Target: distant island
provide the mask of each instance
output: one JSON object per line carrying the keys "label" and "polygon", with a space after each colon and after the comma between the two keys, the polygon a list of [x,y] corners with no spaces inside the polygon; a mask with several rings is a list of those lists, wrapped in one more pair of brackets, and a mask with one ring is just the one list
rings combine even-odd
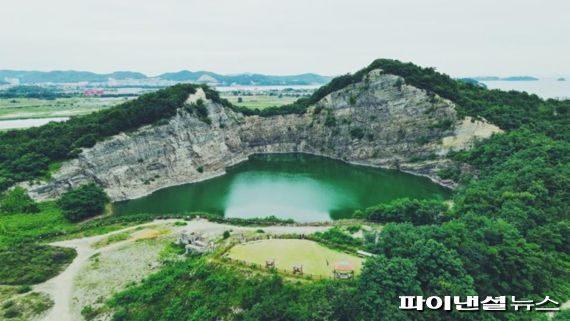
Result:
{"label": "distant island", "polygon": [[566,81],[566,78],[562,77],[561,77],[556,80],[558,81]]}
{"label": "distant island", "polygon": [[470,79],[473,79],[479,81],[538,81],[539,79],[535,77],[529,76],[512,76],[508,77],[488,76],[483,76],[479,77],[470,77]]}
{"label": "distant island", "polygon": [[332,77],[310,73],[282,76],[247,73],[228,75],[224,75],[206,71],[200,71],[194,72],[186,70],[175,72],[165,73],[151,77],[138,72],[126,71],[120,71],[107,74],[100,74],[91,72],[70,70],[68,71],[34,71],[0,70],[0,83],[8,83],[16,85],[23,84],[43,84],[50,83],[54,84],[87,82],[110,86],[119,86],[127,84],[131,86],[135,85],[148,86],[165,86],[180,82],[204,83],[219,86],[245,85],[247,86],[312,85],[321,85],[327,83]]}

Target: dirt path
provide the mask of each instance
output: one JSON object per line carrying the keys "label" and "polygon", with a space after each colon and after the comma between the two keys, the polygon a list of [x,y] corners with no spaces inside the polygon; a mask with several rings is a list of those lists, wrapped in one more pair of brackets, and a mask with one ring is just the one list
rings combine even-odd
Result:
{"label": "dirt path", "polygon": [[[101,235],[90,237],[61,241],[52,243],[49,245],[74,248],[77,252],[77,256],[71,264],[59,275],[43,283],[34,286],[34,290],[48,293],[54,302],[54,306],[45,316],[42,320],[49,321],[72,321],[70,310],[72,294],[73,279],[80,269],[93,254],[103,251],[107,251],[119,243],[100,249],[95,249],[91,247],[92,244],[111,235],[134,229],[141,226],[156,224],[155,222],[151,222],[140,225],[131,227]],[[165,220],[160,223],[174,222],[176,220]]]}
{"label": "dirt path", "polygon": [[[110,251],[134,240],[127,240],[119,242],[97,249],[92,247],[93,244],[112,235],[128,231],[147,226],[157,226],[170,224],[180,220],[168,219],[170,220],[159,220],[115,231],[105,234],[91,237],[55,242],[49,245],[74,248],[77,252],[77,256],[73,262],[59,275],[43,283],[34,286],[34,291],[41,291],[50,295],[54,302],[53,308],[43,317],[42,321],[77,321],[77,317],[74,318],[72,311],[72,303],[74,279],[82,268],[88,261],[91,256],[95,254]],[[242,227],[224,224],[213,223],[203,220],[194,220],[183,226],[177,226],[173,232],[183,231],[204,233],[211,235],[219,235],[228,230],[233,230],[234,232],[249,231],[255,231],[259,227]],[[308,234],[329,229],[331,227],[303,226],[271,226],[262,228],[265,232],[275,234],[301,233]]]}

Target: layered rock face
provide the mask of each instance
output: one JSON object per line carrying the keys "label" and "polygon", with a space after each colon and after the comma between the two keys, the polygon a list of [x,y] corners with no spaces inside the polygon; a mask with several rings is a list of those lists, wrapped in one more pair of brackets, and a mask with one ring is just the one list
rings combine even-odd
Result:
{"label": "layered rock face", "polygon": [[396,168],[417,174],[425,175],[437,180],[436,171],[448,161],[443,157],[431,157],[435,155],[445,155],[450,148],[466,148],[473,137],[485,137],[500,130],[489,124],[458,119],[454,103],[406,84],[402,78],[373,70],[360,82],[328,95],[302,115],[288,115],[267,117],[245,116],[206,99],[202,90],[189,97],[187,103],[192,104],[202,99],[207,107],[211,125],[201,120],[185,108],[181,108],[176,116],[159,125],[141,127],[135,131],[114,136],[82,152],[77,159],[66,162],[48,182],[28,187],[30,195],[36,199],[47,199],[57,197],[70,188],[94,181],[104,188],[112,200],[116,201],[139,197],[164,187],[203,180],[224,173],[227,167],[247,159],[249,155],[256,153],[304,152],[322,155],[360,164]]}

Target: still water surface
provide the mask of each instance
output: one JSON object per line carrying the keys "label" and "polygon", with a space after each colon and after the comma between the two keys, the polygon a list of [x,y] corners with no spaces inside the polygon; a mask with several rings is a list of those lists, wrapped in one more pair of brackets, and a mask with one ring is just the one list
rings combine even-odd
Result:
{"label": "still water surface", "polygon": [[252,156],[249,160],[227,170],[227,174],[205,181],[166,188],[141,198],[114,204],[114,211],[118,214],[153,213],[157,214],[205,211],[231,217],[249,218],[273,215],[282,218],[291,218],[299,222],[318,221],[350,217],[354,210],[405,197],[424,199],[447,199],[451,192],[425,178],[390,170],[351,165],[337,160],[305,154],[272,154]]}
{"label": "still water surface", "polygon": [[55,117],[51,118],[40,118],[24,119],[4,120],[0,120],[0,130],[15,129],[20,129],[32,127],[36,127],[44,125],[50,122],[60,122],[65,121],[69,119],[69,117]]}

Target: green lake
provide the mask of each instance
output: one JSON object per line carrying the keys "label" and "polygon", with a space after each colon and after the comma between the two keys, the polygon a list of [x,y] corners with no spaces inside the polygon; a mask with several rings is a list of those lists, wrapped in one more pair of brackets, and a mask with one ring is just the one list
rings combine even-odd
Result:
{"label": "green lake", "polygon": [[446,199],[452,194],[450,190],[434,183],[427,178],[390,170],[348,164],[338,160],[306,154],[263,154],[253,156],[247,161],[227,169],[227,174],[200,182],[165,188],[144,197],[114,204],[114,212],[120,214],[150,213],[163,214],[202,211],[233,217],[249,218],[273,215],[282,218],[291,218],[299,222],[320,221],[350,217],[355,210],[405,197],[421,199]]}

